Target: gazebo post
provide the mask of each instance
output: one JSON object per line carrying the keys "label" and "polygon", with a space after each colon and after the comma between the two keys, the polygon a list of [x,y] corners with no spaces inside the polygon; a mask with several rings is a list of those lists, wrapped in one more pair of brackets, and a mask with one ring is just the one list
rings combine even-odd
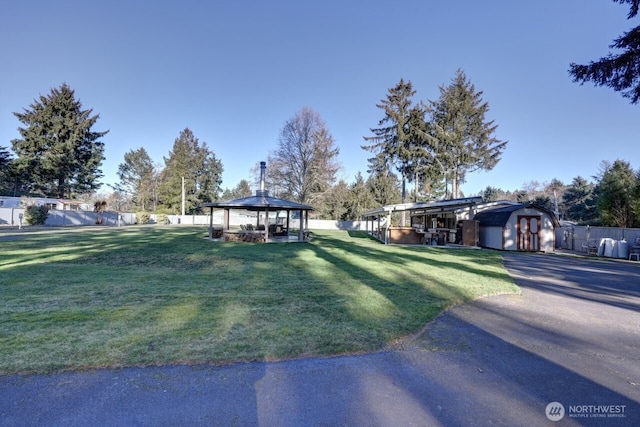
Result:
{"label": "gazebo post", "polygon": [[290,216],[290,212],[291,211],[287,210],[286,222],[286,226],[287,234],[286,232],[287,239],[288,241],[289,234]]}
{"label": "gazebo post", "polygon": [[299,226],[298,241],[304,241],[304,234],[303,215],[303,210],[300,210],[299,213]]}
{"label": "gazebo post", "polygon": [[210,207],[210,213],[209,232],[209,239],[212,240],[213,238],[213,207]]}
{"label": "gazebo post", "polygon": [[230,211],[229,207],[224,209],[223,220],[223,237],[226,241],[226,234],[230,227],[230,218],[229,220],[230,215]]}
{"label": "gazebo post", "polygon": [[265,210],[265,243],[268,242],[269,223],[269,211],[268,206]]}

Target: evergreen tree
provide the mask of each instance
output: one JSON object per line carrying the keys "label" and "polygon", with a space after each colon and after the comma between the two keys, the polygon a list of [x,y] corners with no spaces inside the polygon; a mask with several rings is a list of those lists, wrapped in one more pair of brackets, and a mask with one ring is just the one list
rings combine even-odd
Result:
{"label": "evergreen tree", "polygon": [[140,148],[136,150],[131,150],[124,154],[124,162],[119,165],[117,174],[120,181],[116,187],[119,192],[125,195],[131,201],[133,209],[144,211],[149,210],[153,203],[155,188],[156,175],[152,159],[144,148]]}
{"label": "evergreen tree", "polygon": [[359,220],[365,211],[375,208],[376,206],[373,196],[370,190],[367,186],[367,184],[360,172],[358,172],[355,178],[355,182],[350,185],[349,192],[346,204],[346,211],[343,219],[348,220]]}
{"label": "evergreen tree", "polygon": [[339,182],[330,189],[324,202],[320,207],[320,209],[316,208],[317,214],[323,219],[329,219],[338,221],[346,219],[347,206],[349,195],[349,188],[347,184],[344,180],[339,180]]}
{"label": "evergreen tree", "polygon": [[581,224],[596,224],[599,216],[594,192],[595,186],[580,176],[573,178],[572,182],[566,189],[564,193],[564,203],[566,211],[566,215],[567,219],[575,221]]}
{"label": "evergreen tree", "polygon": [[253,193],[250,185],[247,180],[242,179],[233,189],[229,190],[230,189],[225,189],[222,195],[221,200],[229,200],[251,196]]}
{"label": "evergreen tree", "polygon": [[406,183],[415,178],[418,174],[423,175],[428,174],[430,163],[430,146],[431,138],[427,131],[424,118],[425,111],[422,105],[413,105],[412,97],[415,93],[411,82],[401,79],[396,86],[388,90],[387,98],[382,100],[376,106],[384,111],[384,116],[378,123],[379,127],[370,129],[374,136],[364,137],[364,140],[372,144],[360,146],[375,155],[369,159],[370,172],[380,173],[385,170],[395,170],[400,174],[402,203],[406,202]]}
{"label": "evergreen tree", "polygon": [[0,195],[12,195],[13,182],[12,163],[12,158],[10,153],[6,147],[0,146]]}
{"label": "evergreen tree", "polygon": [[393,204],[401,202],[401,194],[399,181],[396,175],[384,170],[374,171],[367,180],[367,186],[372,196],[376,206]]}
{"label": "evergreen tree", "polygon": [[638,180],[629,162],[621,160],[616,160],[612,165],[607,162],[602,162],[600,178],[597,188],[598,197],[597,201],[597,205],[601,215],[602,222],[605,226],[620,227],[633,227],[636,222],[634,212],[634,206],[635,202],[634,195],[635,190],[638,185]]}
{"label": "evergreen tree", "polygon": [[100,167],[103,160],[104,144],[99,140],[109,131],[97,132],[91,130],[100,115],[91,115],[93,110],[83,110],[81,102],[75,99],[75,92],[65,83],[60,88],[52,89],[48,96],[42,96],[21,113],[13,113],[25,127],[18,128],[22,138],[12,140],[12,148],[17,157],[15,162],[16,172],[32,191],[53,197],[71,197],[78,193],[87,193],[98,189],[101,185],[98,181],[102,176]]}
{"label": "evergreen tree", "polygon": [[[618,92],[621,92],[623,97],[629,98],[632,104],[636,104],[640,99],[640,26],[636,26],[613,41],[609,48],[622,51],[616,54],[610,53],[596,61],[592,61],[587,65],[570,64],[569,74],[573,77],[573,81],[582,84],[590,81],[597,86],[607,86]],[[622,4],[627,3],[631,5],[627,18],[631,19],[639,13],[640,0],[615,0],[613,1]]]}
{"label": "evergreen tree", "polygon": [[280,133],[276,149],[269,154],[267,171],[270,180],[283,190],[281,196],[303,203],[320,205],[335,181],[337,172],[340,167],[337,158],[339,151],[325,123],[318,113],[305,106],[285,123]]}
{"label": "evergreen tree", "polygon": [[503,198],[504,192],[503,190],[490,186],[487,186],[484,191],[483,189],[482,195],[481,193],[484,202],[492,202],[497,201]]}
{"label": "evergreen tree", "polygon": [[532,203],[538,206],[546,209],[553,212],[555,210],[554,207],[554,203],[550,196],[544,195],[538,195],[531,200],[531,204]]}
{"label": "evergreen tree", "polygon": [[159,190],[160,202],[164,211],[175,214],[180,213],[182,204],[182,180],[184,177],[185,199],[185,214],[191,214],[196,213],[200,204],[218,200],[223,168],[222,164],[204,142],[200,143],[189,128],[185,128],[176,139],[168,157],[164,157],[165,167],[161,174],[161,182]]}
{"label": "evergreen tree", "polygon": [[437,154],[439,163],[445,172],[445,179],[451,183],[451,197],[458,198],[460,194],[460,184],[465,182],[466,173],[478,170],[491,170],[499,161],[507,143],[496,138],[494,134],[497,127],[493,121],[486,121],[485,116],[489,109],[488,103],[482,100],[483,91],[476,91],[475,86],[468,81],[465,73],[461,70],[457,70],[456,75],[449,86],[440,88],[440,97],[438,101],[431,101],[430,105],[432,130],[439,143]]}

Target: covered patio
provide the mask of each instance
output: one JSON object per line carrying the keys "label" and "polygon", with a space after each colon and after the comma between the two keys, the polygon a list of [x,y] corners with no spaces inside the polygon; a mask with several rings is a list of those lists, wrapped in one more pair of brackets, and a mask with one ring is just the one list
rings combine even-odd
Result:
{"label": "covered patio", "polygon": [[[365,212],[363,216],[366,222],[366,229],[368,233],[386,244],[416,244],[443,245],[454,243],[469,246],[476,246],[478,242],[477,234],[478,230],[477,222],[469,219],[474,217],[476,206],[483,201],[481,197],[464,198],[436,201],[387,205]],[[394,213],[409,215],[409,225],[401,224],[396,226],[392,226],[392,217]]]}

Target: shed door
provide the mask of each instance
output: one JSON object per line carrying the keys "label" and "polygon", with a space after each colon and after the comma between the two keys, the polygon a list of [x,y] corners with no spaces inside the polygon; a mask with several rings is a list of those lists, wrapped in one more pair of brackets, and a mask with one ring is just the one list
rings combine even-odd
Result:
{"label": "shed door", "polygon": [[519,215],[517,218],[517,239],[518,251],[536,252],[540,251],[539,241],[539,234],[541,222],[541,216],[533,216]]}

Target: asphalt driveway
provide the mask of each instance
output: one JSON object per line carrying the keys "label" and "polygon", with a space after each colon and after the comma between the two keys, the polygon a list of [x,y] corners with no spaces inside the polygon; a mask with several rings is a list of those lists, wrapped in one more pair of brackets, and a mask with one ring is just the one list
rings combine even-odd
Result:
{"label": "asphalt driveway", "polygon": [[50,375],[0,376],[0,425],[232,425],[297,426],[306,425],[433,426],[640,425],[640,263],[550,255],[504,253],[506,266],[522,290],[521,295],[505,295],[487,298],[449,310],[427,326],[420,335],[389,351],[365,355],[306,359],[273,363],[252,363],[223,366],[179,366],[101,370]]}

